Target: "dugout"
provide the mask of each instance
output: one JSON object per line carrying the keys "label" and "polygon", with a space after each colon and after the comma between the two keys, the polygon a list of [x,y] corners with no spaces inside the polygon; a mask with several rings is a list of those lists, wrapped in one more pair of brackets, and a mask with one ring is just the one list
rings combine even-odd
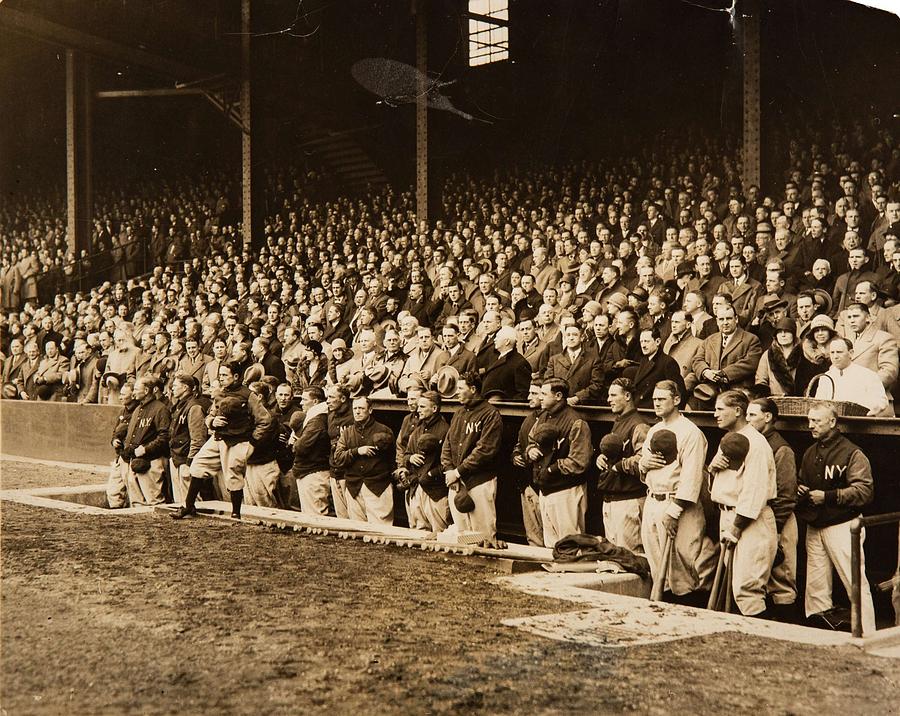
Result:
{"label": "dugout", "polygon": [[[116,406],[0,400],[0,452],[8,458],[21,457],[98,465],[108,463],[115,457],[109,441],[120,408]],[[846,436],[863,449],[871,462],[875,483],[875,497],[865,511],[866,515],[900,511],[900,471],[896,468],[900,453],[900,419],[844,418],[839,425]],[[497,501],[498,531],[507,538],[525,539],[515,475],[510,456],[522,421],[530,410],[524,404],[500,402],[497,406],[503,416],[504,432],[498,471],[499,476]],[[894,573],[897,562],[897,528],[894,524],[868,528],[866,540],[867,571],[871,580],[880,581]],[[800,458],[811,442],[805,416],[787,416],[780,419],[778,428]],[[377,419],[397,431],[408,409],[403,400],[373,399]],[[590,424],[595,445],[610,430],[614,417],[607,407],[583,407],[578,409]],[[708,440],[710,460],[722,434],[710,412],[695,412],[687,415],[702,429]],[[589,496],[588,532],[601,533],[600,502],[595,493]],[[398,521],[405,521],[402,497],[398,494],[394,504]],[[448,419],[455,406],[448,401],[443,412]],[[653,422],[652,411],[641,411]]]}

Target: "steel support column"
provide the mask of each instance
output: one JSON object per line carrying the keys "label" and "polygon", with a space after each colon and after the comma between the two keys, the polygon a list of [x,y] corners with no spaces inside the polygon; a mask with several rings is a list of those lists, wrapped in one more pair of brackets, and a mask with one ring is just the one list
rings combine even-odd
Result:
{"label": "steel support column", "polygon": [[241,0],[241,68],[240,107],[242,130],[242,152],[241,156],[242,166],[242,231],[245,246],[252,246],[253,226],[252,126],[251,119],[251,31],[250,0]]}
{"label": "steel support column", "polygon": [[740,0],[738,14],[740,26],[743,52],[743,171],[744,187],[761,184],[761,115],[760,92],[760,11],[759,0]]}
{"label": "steel support column", "polygon": [[428,116],[427,93],[427,27],[426,0],[415,0],[413,7],[416,20],[416,64],[418,72],[418,84],[416,102],[416,209],[418,223],[427,222],[429,201],[428,184]]}
{"label": "steel support column", "polygon": [[87,57],[77,51],[68,49],[66,53],[66,165],[67,187],[67,239],[69,248],[79,257],[81,250],[91,250],[92,188],[91,106],[92,101],[89,77],[89,62]]}

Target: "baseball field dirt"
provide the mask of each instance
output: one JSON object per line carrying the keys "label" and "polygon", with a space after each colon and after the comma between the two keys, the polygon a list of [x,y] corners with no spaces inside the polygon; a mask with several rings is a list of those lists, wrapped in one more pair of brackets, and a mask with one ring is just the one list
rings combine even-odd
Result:
{"label": "baseball field dirt", "polygon": [[[692,713],[890,714],[900,712],[900,661],[865,655],[851,647],[813,647],[727,634],[624,649],[590,647],[548,640],[501,625],[501,619],[573,610],[578,605],[533,597],[492,585],[493,569],[464,558],[208,520],[173,521],[163,516],[95,517],[6,502],[2,503],[2,711],[9,714],[240,713],[424,714],[429,713],[577,713],[630,711],[655,714]],[[98,482],[96,477],[63,469],[2,462],[3,489]]]}

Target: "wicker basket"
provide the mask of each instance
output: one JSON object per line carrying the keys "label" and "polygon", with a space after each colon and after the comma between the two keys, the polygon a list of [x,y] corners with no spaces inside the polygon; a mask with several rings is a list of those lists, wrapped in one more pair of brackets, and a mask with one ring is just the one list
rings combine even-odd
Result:
{"label": "wicker basket", "polygon": [[849,401],[840,401],[809,397],[813,387],[822,378],[826,378],[832,383],[832,395],[834,395],[835,387],[833,379],[828,375],[823,373],[816,376],[810,382],[803,396],[775,396],[771,398],[778,408],[779,414],[788,416],[807,415],[810,409],[816,405],[827,403],[833,406],[839,417],[858,417],[867,416],[869,411],[865,406]]}

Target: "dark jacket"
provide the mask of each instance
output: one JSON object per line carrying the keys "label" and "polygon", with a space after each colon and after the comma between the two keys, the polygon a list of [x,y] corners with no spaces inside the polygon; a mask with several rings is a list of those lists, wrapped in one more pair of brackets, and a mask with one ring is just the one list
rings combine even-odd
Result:
{"label": "dark jacket", "polygon": [[500,448],[503,427],[500,413],[490,403],[479,397],[463,407],[454,414],[441,453],[441,464],[444,471],[457,469],[466,487],[470,489],[495,477],[497,468],[496,461]]}
{"label": "dark jacket", "polygon": [[596,352],[590,350],[584,345],[574,363],[571,361],[567,350],[551,356],[544,374],[544,379],[558,378],[567,382],[570,396],[577,396],[580,403],[598,403],[601,399],[602,388],[604,379],[602,365]]}
{"label": "dark jacket", "polygon": [[208,438],[208,431],[205,422],[205,416],[210,404],[210,400],[204,396],[191,397],[172,406],[170,433],[170,450],[171,458],[176,467],[189,463]]}
{"label": "dark jacket", "polygon": [[[441,464],[441,444],[444,440],[449,430],[449,424],[437,413],[426,421],[419,421],[413,429],[406,443],[406,456],[405,465],[413,478],[430,498],[436,501],[448,496],[449,489],[446,484]],[[426,452],[419,446],[424,435],[432,435],[440,442],[437,449],[431,452]],[[422,466],[416,467],[409,462],[409,456],[415,454],[422,454],[426,460]]]}
{"label": "dark jacket", "polygon": [[337,412],[329,412],[327,422],[329,439],[331,444],[331,451],[330,464],[332,477],[339,480],[344,478],[344,468],[338,465],[335,459],[335,450],[340,436],[343,430],[353,424],[353,420],[351,404],[348,400]]}
{"label": "dark jacket", "polygon": [[292,472],[294,479],[300,479],[312,473],[327,471],[330,465],[331,451],[331,440],[328,430],[328,415],[326,411],[317,412],[305,420],[303,426],[296,434],[293,450],[294,458]]}
{"label": "dark jacket", "polygon": [[[380,495],[390,486],[390,478],[394,465],[394,434],[389,428],[370,417],[366,422],[360,423],[355,421],[342,432],[334,454],[335,462],[344,469],[344,478],[351,494],[356,496],[364,483],[376,495]],[[364,446],[372,446],[383,440],[386,447],[380,447],[374,456],[362,456],[358,449]]]}
{"label": "dark jacket", "polygon": [[[139,402],[135,400],[130,400],[124,404],[114,426],[111,441],[120,440],[124,445],[128,431],[130,420],[135,410],[138,406]],[[116,448],[116,454],[120,456],[122,455],[123,448]]]}
{"label": "dark jacket", "polygon": [[167,457],[169,453],[169,434],[171,419],[169,408],[162,402],[148,396],[136,408],[130,418],[123,450],[123,455],[129,463],[134,456],[134,450],[139,446],[143,446],[145,450],[144,457],[148,460]]}
{"label": "dark jacket", "polygon": [[649,427],[644,418],[635,410],[616,416],[610,432],[620,437],[624,445],[622,458],[599,475],[598,488],[607,502],[631,499],[637,499],[646,495],[647,491],[646,485],[641,481],[637,463]]}
{"label": "dark jacket", "polygon": [[870,503],[873,497],[874,485],[869,460],[861,450],[835,429],[808,448],[803,456],[798,484],[807,486],[811,490],[824,490],[825,502],[821,505],[813,505],[809,498],[798,504],[796,513],[799,518],[816,527],[822,528],[846,522],[860,515],[862,507]]}
{"label": "dark jacket", "polygon": [[498,359],[487,368],[483,376],[482,393],[488,395],[494,391],[499,391],[502,400],[513,401],[526,401],[531,380],[531,367],[527,360],[515,350],[513,350]]}
{"label": "dark jacket", "polygon": [[562,403],[555,408],[543,411],[539,423],[544,428],[551,428],[560,436],[550,453],[533,441],[534,427],[529,437],[528,448],[539,447],[544,453],[544,458],[534,465],[534,485],[543,495],[552,494],[582,484],[586,481],[592,455],[590,427],[569,405]]}
{"label": "dark jacket", "polygon": [[[512,458],[514,463],[516,457],[518,457],[527,464],[528,460],[526,454],[528,446],[528,440],[531,430],[540,419],[544,411],[539,407],[524,418],[519,430],[516,443],[513,449]],[[533,478],[533,469],[521,468],[514,465],[516,484],[521,493],[529,486],[534,487]]]}
{"label": "dark jacket", "polygon": [[780,434],[773,429],[763,433],[773,451],[776,469],[776,482],[777,490],[776,497],[769,501],[775,517],[777,530],[780,534],[788,519],[794,512],[797,500],[797,481],[796,458],[793,450]]}
{"label": "dark jacket", "polygon": [[[248,441],[255,447],[273,432],[273,419],[258,397],[242,384],[219,390],[207,416],[207,426],[215,439],[224,441],[229,446]],[[218,428],[212,428],[212,419],[219,414],[225,415],[229,421],[228,425]]]}
{"label": "dark jacket", "polygon": [[637,408],[653,408],[652,396],[656,383],[663,380],[673,380],[679,387],[680,395],[685,396],[686,392],[680,367],[676,361],[660,349],[652,356],[643,356],[632,378],[635,388],[634,395]]}

